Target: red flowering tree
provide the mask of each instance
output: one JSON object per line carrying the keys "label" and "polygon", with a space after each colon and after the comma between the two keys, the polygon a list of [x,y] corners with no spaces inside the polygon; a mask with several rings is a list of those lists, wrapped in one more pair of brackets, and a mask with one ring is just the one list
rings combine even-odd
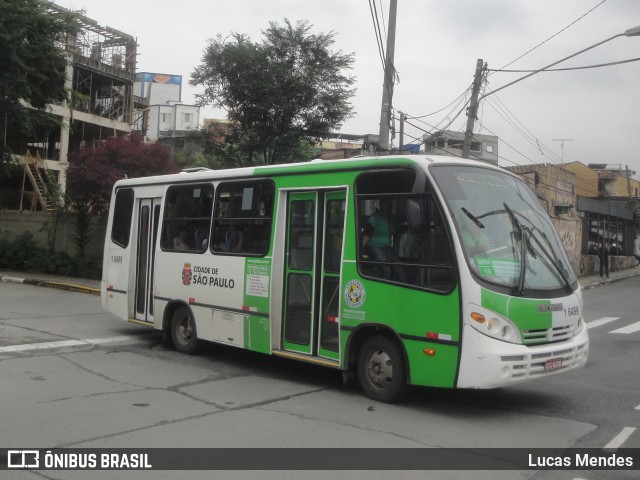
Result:
{"label": "red flowering tree", "polygon": [[169,149],[164,145],[152,143],[146,145],[139,134],[132,133],[129,139],[118,137],[109,137],[94,148],[90,146],[84,146],[77,151],[69,154],[69,166],[67,170],[67,194],[73,203],[89,206],[94,214],[105,212],[108,208],[113,186],[116,181],[121,179],[157,175],[176,172],[177,168],[171,163]]}

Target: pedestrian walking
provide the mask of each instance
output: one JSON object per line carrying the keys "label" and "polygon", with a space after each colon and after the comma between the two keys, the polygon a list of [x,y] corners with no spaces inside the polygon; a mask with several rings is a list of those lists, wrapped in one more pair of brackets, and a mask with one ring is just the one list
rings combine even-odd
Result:
{"label": "pedestrian walking", "polygon": [[606,278],[609,278],[609,262],[610,244],[608,240],[604,240],[601,246],[600,257],[600,269],[599,273],[600,277],[603,277],[603,270],[606,275]]}

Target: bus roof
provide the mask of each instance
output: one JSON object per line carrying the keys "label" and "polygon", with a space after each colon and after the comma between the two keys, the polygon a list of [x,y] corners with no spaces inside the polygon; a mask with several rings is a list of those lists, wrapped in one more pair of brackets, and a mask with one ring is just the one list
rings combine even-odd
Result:
{"label": "bus roof", "polygon": [[490,168],[503,170],[498,166],[481,161],[441,155],[390,155],[386,156],[359,156],[346,159],[332,160],[315,159],[310,161],[266,166],[257,166],[216,170],[201,168],[184,169],[181,173],[124,179],[117,181],[114,187],[153,185],[163,184],[203,182],[215,179],[246,178],[251,177],[266,177],[297,174],[320,173],[339,170],[350,170],[366,168],[421,165],[425,168],[433,164],[463,164],[477,166],[481,165]]}

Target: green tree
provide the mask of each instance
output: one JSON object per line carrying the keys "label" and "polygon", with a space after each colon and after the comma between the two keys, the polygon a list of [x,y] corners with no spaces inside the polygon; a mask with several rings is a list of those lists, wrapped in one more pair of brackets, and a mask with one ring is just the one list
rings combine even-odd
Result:
{"label": "green tree", "polygon": [[[39,131],[53,127],[60,120],[46,113],[45,109],[48,104],[60,102],[68,96],[64,85],[66,58],[63,45],[67,34],[77,31],[78,27],[71,14],[54,16],[46,11],[45,2],[38,0],[0,0],[0,125],[2,129],[0,137],[0,161],[3,167],[10,158],[11,151],[8,146],[7,132],[26,138],[34,137]],[[32,108],[27,107],[23,102],[27,102]]]}
{"label": "green tree", "polygon": [[283,26],[271,21],[268,29],[263,32],[262,42],[254,43],[244,34],[233,33],[228,40],[219,35],[206,45],[201,64],[192,71],[190,85],[204,87],[204,93],[197,95],[198,104],[225,109],[232,126],[225,136],[223,150],[216,152],[224,161],[236,163],[239,155],[246,164],[273,164],[296,160],[309,143],[316,141],[341,126],[344,121],[352,116],[352,106],[349,101],[354,92],[355,78],[346,74],[352,67],[354,55],[332,50],[336,34],[312,34],[309,22],[301,21],[294,26],[286,18]]}

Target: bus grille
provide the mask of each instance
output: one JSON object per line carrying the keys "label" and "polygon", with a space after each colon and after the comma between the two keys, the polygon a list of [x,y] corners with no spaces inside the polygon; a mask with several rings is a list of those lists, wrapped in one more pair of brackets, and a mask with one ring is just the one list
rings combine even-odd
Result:
{"label": "bus grille", "polygon": [[[536,377],[563,371],[580,366],[586,361],[588,350],[588,344],[584,344],[577,347],[553,350],[539,353],[532,353],[524,355],[519,355],[501,356],[501,360],[505,366],[509,367],[512,380],[519,380],[528,377]],[[548,360],[562,359],[562,366],[552,370],[547,370],[545,366]]]}
{"label": "bus grille", "polygon": [[573,337],[575,331],[576,325],[568,325],[549,329],[529,330],[525,330],[522,335],[523,344],[527,345],[531,345],[563,341]]}

